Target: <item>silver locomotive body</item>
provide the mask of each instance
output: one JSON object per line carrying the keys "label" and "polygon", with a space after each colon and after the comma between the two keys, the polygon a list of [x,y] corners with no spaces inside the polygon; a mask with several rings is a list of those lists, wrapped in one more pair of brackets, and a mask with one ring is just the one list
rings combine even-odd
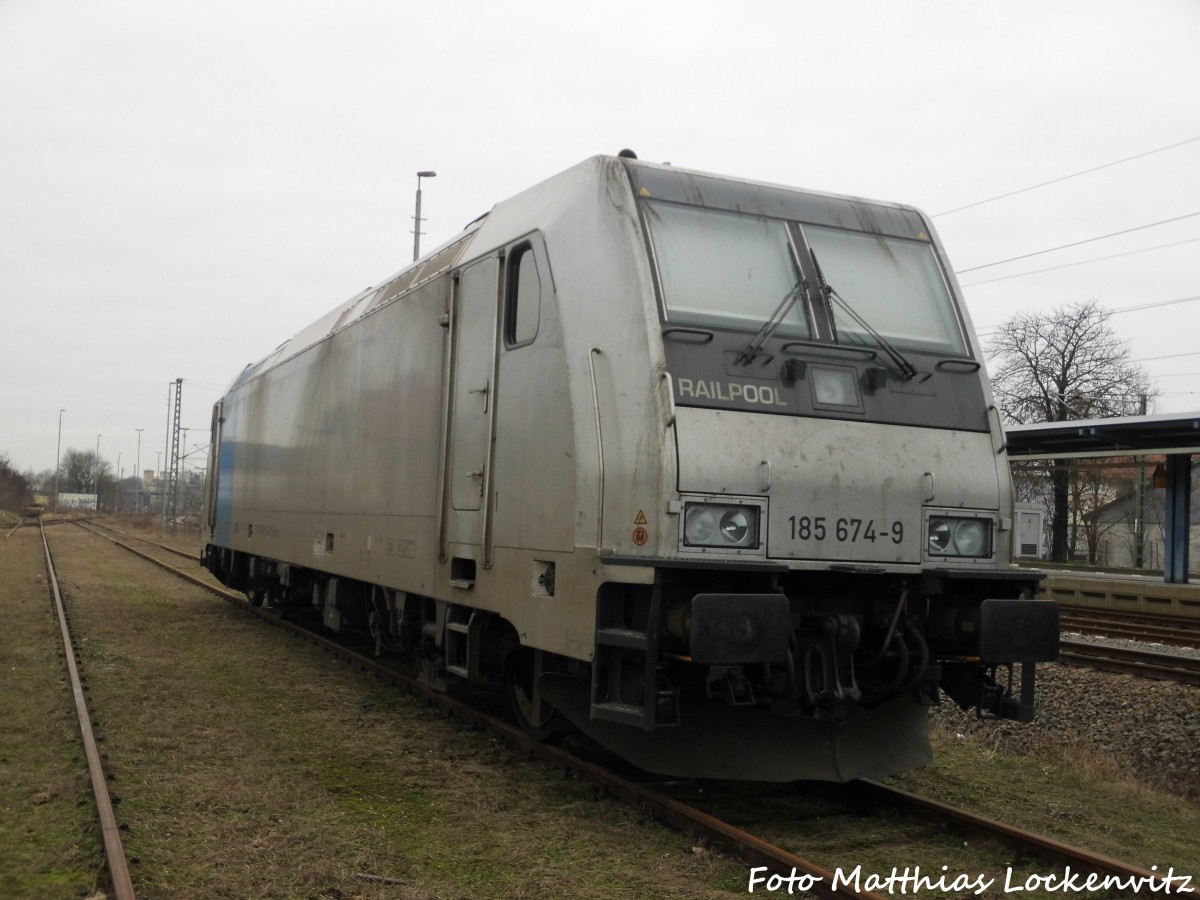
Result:
{"label": "silver locomotive body", "polygon": [[[330,628],[368,630],[383,651],[411,651],[428,681],[446,687],[505,686],[525,727],[546,734],[566,720],[645,769],[672,774],[778,780],[880,776],[928,761],[925,709],[943,690],[960,704],[1019,719],[1032,715],[1033,663],[1057,655],[1057,606],[1031,599],[1034,577],[1011,566],[1013,504],[1003,437],[981,364],[983,358],[932,229],[914,209],[734,180],[610,157],[595,157],[495,207],[483,220],[382,285],[357,296],[242,373],[214,410],[205,564],[258,602],[316,609]],[[1021,690],[995,678],[997,665],[1024,662]]]}

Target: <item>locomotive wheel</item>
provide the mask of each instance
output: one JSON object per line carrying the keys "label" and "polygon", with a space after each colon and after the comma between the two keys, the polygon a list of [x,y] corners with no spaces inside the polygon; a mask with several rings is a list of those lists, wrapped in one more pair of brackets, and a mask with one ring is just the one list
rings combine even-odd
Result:
{"label": "locomotive wheel", "polygon": [[526,649],[513,650],[515,658],[510,670],[506,685],[512,710],[519,726],[524,732],[537,741],[547,741],[560,731],[560,717],[545,702],[541,703],[542,713],[540,720],[536,713],[533,687],[535,668],[535,660],[534,653]]}

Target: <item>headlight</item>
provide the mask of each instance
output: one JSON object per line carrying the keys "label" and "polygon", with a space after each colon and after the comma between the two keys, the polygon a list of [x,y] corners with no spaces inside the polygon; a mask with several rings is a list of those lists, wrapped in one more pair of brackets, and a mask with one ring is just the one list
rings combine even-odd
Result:
{"label": "headlight", "polygon": [[723,538],[729,543],[740,546],[747,542],[747,538],[751,536],[751,518],[744,509],[736,509],[725,512],[722,516],[720,522],[720,530]]}
{"label": "headlight", "polygon": [[991,556],[992,548],[992,523],[990,519],[931,516],[928,523],[928,553],[933,556],[982,558]]}
{"label": "headlight", "polygon": [[709,545],[717,534],[717,520],[716,515],[712,509],[707,507],[689,506],[685,524],[685,543],[693,545]]}
{"label": "headlight", "polygon": [[819,407],[834,406],[858,408],[861,404],[858,389],[856,371],[848,368],[811,365],[808,369],[814,404]]}
{"label": "headlight", "polygon": [[689,546],[741,549],[752,549],[758,546],[759,507],[755,506],[733,506],[699,503],[687,503],[684,516],[684,545]]}

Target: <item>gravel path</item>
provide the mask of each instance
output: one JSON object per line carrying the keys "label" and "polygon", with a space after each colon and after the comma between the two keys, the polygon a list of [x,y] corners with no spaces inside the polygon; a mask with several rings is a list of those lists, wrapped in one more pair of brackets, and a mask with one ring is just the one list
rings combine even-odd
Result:
{"label": "gravel path", "polygon": [[[1115,759],[1120,770],[1148,784],[1194,800],[1200,800],[1200,687],[1056,664],[1038,666],[1037,715],[1031,725],[991,719],[978,719],[947,702],[934,710],[931,718],[958,733],[972,736],[1007,752],[1026,752],[1050,740],[1079,748],[1082,752]],[[1127,646],[1138,646],[1136,641],[1089,639],[1071,634],[1072,639],[1094,640]],[[1155,644],[1153,649],[1174,652],[1178,649]],[[1197,651],[1181,650],[1181,655],[1197,655]]]}

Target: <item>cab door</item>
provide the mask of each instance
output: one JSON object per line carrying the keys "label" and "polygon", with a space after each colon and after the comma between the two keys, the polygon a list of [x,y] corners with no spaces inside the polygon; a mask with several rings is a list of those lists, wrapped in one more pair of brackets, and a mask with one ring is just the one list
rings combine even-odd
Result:
{"label": "cab door", "polygon": [[[469,265],[461,272],[452,300],[452,361],[446,483],[449,496],[447,539],[450,544],[472,545],[480,551],[472,557],[485,567],[490,565],[490,549],[487,545],[489,501],[492,490],[492,453],[496,399],[496,372],[499,260],[494,256]],[[463,556],[467,548],[460,547],[451,554]]]}
{"label": "cab door", "polygon": [[220,465],[221,427],[224,422],[223,399],[214,404],[210,429],[210,442],[207,475],[208,480],[205,501],[205,519],[209,540],[213,536],[217,521],[217,501],[221,476]]}

